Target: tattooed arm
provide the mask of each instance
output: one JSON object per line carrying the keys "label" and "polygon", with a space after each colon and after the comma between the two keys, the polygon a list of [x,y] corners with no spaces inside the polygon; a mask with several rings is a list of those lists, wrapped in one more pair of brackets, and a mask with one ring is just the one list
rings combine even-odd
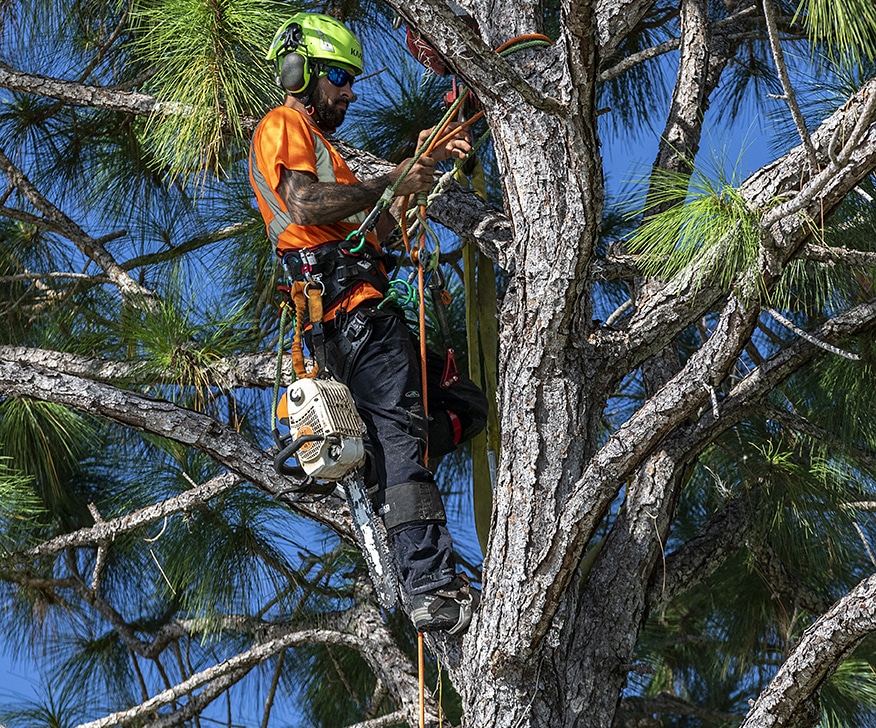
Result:
{"label": "tattooed arm", "polygon": [[[278,191],[295,223],[301,225],[313,225],[328,224],[340,221],[373,206],[385,189],[393,183],[407,166],[409,160],[405,160],[391,172],[376,178],[355,184],[333,183],[322,183],[311,173],[286,169],[282,170]],[[424,156],[411,169],[396,192],[396,196],[408,195],[427,190],[432,186],[435,160]]]}

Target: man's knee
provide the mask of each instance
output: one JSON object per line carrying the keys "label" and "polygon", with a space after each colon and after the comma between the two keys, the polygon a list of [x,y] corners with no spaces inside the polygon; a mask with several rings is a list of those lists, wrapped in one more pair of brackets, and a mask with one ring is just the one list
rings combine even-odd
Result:
{"label": "man's knee", "polygon": [[379,495],[378,511],[382,517],[388,533],[391,535],[411,525],[433,523],[446,524],[446,516],[441,496],[435,482],[405,482],[388,488]]}

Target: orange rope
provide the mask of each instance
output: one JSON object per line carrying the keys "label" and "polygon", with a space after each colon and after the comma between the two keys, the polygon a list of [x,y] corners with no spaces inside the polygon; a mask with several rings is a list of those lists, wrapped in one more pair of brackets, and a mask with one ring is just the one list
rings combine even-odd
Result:
{"label": "orange rope", "polygon": [[518,42],[522,42],[536,40],[544,41],[548,43],[552,43],[551,39],[546,35],[537,33],[525,34],[510,39],[499,46],[496,50],[498,54],[508,49]]}
{"label": "orange rope", "polygon": [[425,667],[424,648],[423,633],[418,631],[418,661],[419,683],[419,728],[425,728]]}

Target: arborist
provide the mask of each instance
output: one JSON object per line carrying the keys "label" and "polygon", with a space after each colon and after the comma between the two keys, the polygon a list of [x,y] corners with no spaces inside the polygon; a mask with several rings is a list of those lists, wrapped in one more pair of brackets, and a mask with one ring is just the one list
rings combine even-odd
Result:
{"label": "arborist", "polygon": [[[347,240],[390,186],[402,178],[394,193],[398,197],[426,191],[432,187],[436,161],[463,156],[471,149],[467,132],[461,130],[411,166],[408,159],[386,175],[365,181],[358,180],[330,142],[356,97],[351,86],[364,67],[360,42],[343,24],[327,15],[297,12],[278,29],[266,58],[276,63],[277,81],[286,93],[284,104],[268,112],[255,131],[250,152],[250,177],[271,242],[293,277],[319,283],[325,313],[317,342],[312,330],[308,345],[334,377],[348,386],[366,427],[370,464],[376,483],[374,502],[386,525],[412,620],[418,631],[443,630],[456,635],[467,628],[479,597],[464,574],[458,573],[441,496],[424,458],[427,446],[432,463],[484,429],[488,404],[482,392],[462,373],[454,387],[441,387],[444,359],[430,352],[426,363],[430,417],[426,420],[422,394],[420,349],[395,302],[383,299],[390,286],[387,271],[391,266],[379,242],[395,228],[394,218],[385,210],[361,246]],[[428,129],[420,134],[421,143],[430,135]]]}

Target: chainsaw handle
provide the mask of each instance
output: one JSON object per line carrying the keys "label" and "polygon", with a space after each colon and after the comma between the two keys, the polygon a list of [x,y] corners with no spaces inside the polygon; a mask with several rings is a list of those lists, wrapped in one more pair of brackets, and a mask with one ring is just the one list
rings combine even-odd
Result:
{"label": "chainsaw handle", "polygon": [[300,465],[289,465],[285,463],[289,458],[293,457],[300,448],[307,443],[321,441],[323,438],[319,435],[311,434],[299,437],[282,447],[275,457],[273,462],[275,471],[279,474],[292,478],[303,484],[310,479]]}

